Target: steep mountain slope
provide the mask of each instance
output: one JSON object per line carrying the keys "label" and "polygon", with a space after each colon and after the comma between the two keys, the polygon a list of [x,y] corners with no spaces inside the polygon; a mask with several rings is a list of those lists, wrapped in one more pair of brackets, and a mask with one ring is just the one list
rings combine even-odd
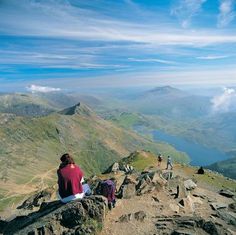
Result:
{"label": "steep mountain slope", "polygon": [[59,164],[59,158],[62,153],[69,152],[74,156],[76,161],[88,175],[98,173],[106,169],[113,161],[126,155],[131,151],[138,149],[146,149],[151,150],[157,153],[160,152],[170,153],[185,162],[189,162],[186,154],[176,151],[168,145],[155,143],[148,139],[140,136],[133,132],[120,128],[96,115],[90,108],[83,104],[80,104],[57,113],[53,113],[47,116],[34,118],[30,117],[20,117],[13,114],[0,114],[0,209],[18,201],[26,194],[33,191],[37,188],[43,188],[47,185],[55,184],[56,180],[56,169]]}
{"label": "steep mountain slope", "polygon": [[47,100],[41,98],[36,95],[26,94],[19,94],[15,93],[17,94],[1,94],[0,97],[0,112],[11,113],[21,116],[43,116],[48,114],[51,113],[57,109],[53,106],[49,104]]}
{"label": "steep mountain slope", "polygon": [[222,174],[231,178],[236,179],[236,155],[235,157],[228,159],[224,161],[218,162],[207,167],[208,168],[215,171],[222,173]]}
{"label": "steep mountain slope", "polygon": [[52,112],[67,108],[76,104],[78,100],[94,107],[99,106],[102,102],[101,100],[93,96],[75,93],[54,92],[44,93],[38,92],[36,93],[20,93],[0,94],[0,112],[8,113],[12,113],[21,116],[28,116],[30,117],[45,116]]}

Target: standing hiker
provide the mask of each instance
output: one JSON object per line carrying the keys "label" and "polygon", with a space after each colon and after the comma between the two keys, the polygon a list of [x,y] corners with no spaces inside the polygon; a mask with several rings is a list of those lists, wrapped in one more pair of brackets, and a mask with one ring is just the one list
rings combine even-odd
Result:
{"label": "standing hiker", "polygon": [[162,166],[161,165],[161,161],[162,163],[163,158],[161,154],[159,154],[158,157],[158,167]]}
{"label": "standing hiker", "polygon": [[61,158],[60,157],[61,163],[58,170],[57,171],[58,177],[59,199],[64,203],[66,203],[70,201],[78,199],[82,199],[84,197],[84,193],[83,189],[82,184],[84,180],[83,177],[83,173],[79,167],[80,166],[76,165],[72,157],[67,153],[63,154]]}
{"label": "standing hiker", "polygon": [[171,169],[172,171],[173,169],[172,160],[170,156],[168,156],[167,160],[167,164],[166,171],[169,167],[170,165]]}

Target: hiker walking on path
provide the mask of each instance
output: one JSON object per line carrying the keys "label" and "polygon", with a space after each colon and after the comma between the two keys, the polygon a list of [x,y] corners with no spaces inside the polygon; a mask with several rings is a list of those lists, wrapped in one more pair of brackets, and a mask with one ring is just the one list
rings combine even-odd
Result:
{"label": "hiker walking on path", "polygon": [[58,170],[57,171],[58,178],[59,198],[63,203],[66,203],[70,201],[78,199],[82,199],[84,197],[84,193],[82,184],[84,180],[83,176],[83,172],[81,170],[78,165],[76,165],[72,157],[67,153],[63,154],[61,158],[60,157],[61,163]]}
{"label": "hiker walking on path", "polygon": [[172,160],[170,156],[168,156],[167,161],[167,165],[166,169],[167,171],[169,169],[169,165],[172,171],[173,169]]}
{"label": "hiker walking on path", "polygon": [[161,165],[161,161],[162,163],[163,158],[161,154],[159,154],[158,157],[158,167],[162,166]]}

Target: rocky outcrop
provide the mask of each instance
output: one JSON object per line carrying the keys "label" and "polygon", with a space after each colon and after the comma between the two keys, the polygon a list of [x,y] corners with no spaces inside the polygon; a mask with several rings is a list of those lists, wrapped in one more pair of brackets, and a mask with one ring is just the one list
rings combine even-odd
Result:
{"label": "rocky outcrop", "polygon": [[40,207],[43,202],[47,202],[51,201],[52,197],[52,196],[55,192],[55,189],[53,188],[48,188],[38,193],[31,196],[27,199],[19,206],[18,205],[17,209],[27,209],[31,210],[35,208],[36,207]]}
{"label": "rocky outcrop", "polygon": [[157,230],[159,231],[158,234],[162,234],[181,235],[191,235],[196,234],[200,235],[207,234],[215,235],[230,234],[226,229],[221,226],[216,224],[211,221],[207,221],[200,217],[182,216],[182,217],[177,215],[176,216],[168,217],[158,217],[155,225],[156,225]]}
{"label": "rocky outcrop", "polygon": [[106,200],[101,196],[91,196],[83,199],[64,204],[58,201],[47,203],[43,203],[39,211],[32,213],[27,216],[21,216],[17,217],[13,220],[5,224],[4,228],[2,232],[7,235],[14,234],[23,234],[21,235],[29,234],[33,235],[50,234],[95,234],[98,229],[101,229],[103,221],[105,217],[106,209]]}

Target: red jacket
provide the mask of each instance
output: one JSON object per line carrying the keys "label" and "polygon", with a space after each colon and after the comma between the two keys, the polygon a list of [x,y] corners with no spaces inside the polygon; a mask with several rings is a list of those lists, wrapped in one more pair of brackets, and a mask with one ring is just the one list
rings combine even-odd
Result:
{"label": "red jacket", "polygon": [[[59,193],[62,199],[63,198],[80,193],[84,192],[83,191],[81,180],[83,176],[83,174],[81,170],[77,165],[73,164],[69,164],[64,167],[59,169],[58,169],[57,173],[58,175],[58,179]],[[74,169],[73,167],[74,165]]]}

